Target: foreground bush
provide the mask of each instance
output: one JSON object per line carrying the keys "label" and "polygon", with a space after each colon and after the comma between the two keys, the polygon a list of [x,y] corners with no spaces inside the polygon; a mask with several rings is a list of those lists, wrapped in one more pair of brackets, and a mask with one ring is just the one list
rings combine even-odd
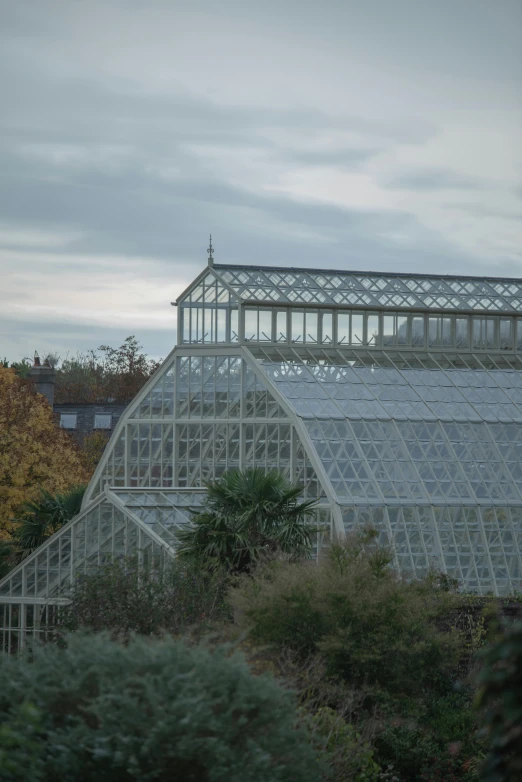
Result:
{"label": "foreground bush", "polygon": [[291,695],[280,688],[271,676],[254,677],[240,657],[227,655],[225,648],[213,652],[200,647],[192,648],[169,639],[151,642],[134,638],[125,647],[105,637],[73,635],[64,650],[53,646],[36,648],[32,659],[0,658],[0,779],[5,780],[26,780],[47,782],[151,780],[185,782],[287,782],[317,782],[321,773],[307,733],[294,727],[295,708]]}
{"label": "foreground bush", "polygon": [[318,566],[305,563],[280,565],[276,563],[258,571],[253,578],[245,578],[233,594],[232,600],[236,610],[236,619],[242,627],[250,627],[254,640],[294,650],[303,656],[318,654],[325,660],[328,673],[350,683],[376,685],[384,690],[410,695],[421,692],[428,686],[437,689],[447,689],[461,652],[461,638],[456,630],[438,628],[439,616],[448,614],[457,596],[434,588],[432,584],[402,582],[388,566],[381,550],[366,554],[358,549],[355,556],[350,547],[337,546]]}
{"label": "foreground bush", "polygon": [[482,778],[487,782],[495,782],[499,780],[506,782],[516,782],[522,779],[522,621],[509,628],[505,627],[503,635],[498,640],[487,647],[481,654],[484,666],[478,678],[480,686],[476,705],[487,707],[485,714],[485,730],[489,743],[489,753],[484,765]]}
{"label": "foreground bush", "polygon": [[151,570],[138,565],[136,558],[128,558],[105,565],[92,574],[80,577],[69,594],[72,603],[60,611],[60,629],[67,631],[75,631],[81,628],[95,632],[108,631],[115,637],[126,639],[131,634],[156,635],[166,632],[174,634],[183,633],[193,625],[205,625],[227,618],[229,609],[225,599],[227,583],[225,575],[220,570],[206,571],[178,560],[160,576]]}

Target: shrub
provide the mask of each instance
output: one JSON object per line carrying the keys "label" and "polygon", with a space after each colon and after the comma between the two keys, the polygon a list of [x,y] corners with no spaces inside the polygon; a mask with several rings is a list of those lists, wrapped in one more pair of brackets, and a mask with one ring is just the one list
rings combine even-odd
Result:
{"label": "shrub", "polygon": [[376,756],[380,763],[390,765],[399,779],[409,782],[459,782],[463,777],[457,760],[450,755],[448,748],[441,748],[435,738],[414,725],[404,724],[388,725],[375,739]]}
{"label": "shrub", "polygon": [[181,633],[194,624],[207,624],[229,616],[226,600],[226,579],[222,571],[207,572],[177,560],[161,577],[151,570],[138,565],[137,559],[129,558],[110,563],[91,574],[80,577],[69,594],[71,603],[60,611],[60,625],[62,630],[72,631],[82,628],[92,631],[109,631],[115,636],[125,639],[132,633],[148,635],[157,635],[164,631],[172,633]]}
{"label": "shrub", "polygon": [[254,640],[296,650],[302,655],[319,654],[325,660],[328,673],[355,684],[365,682],[399,693],[420,693],[427,686],[445,691],[450,685],[450,676],[457,663],[461,649],[461,635],[456,631],[439,629],[436,622],[442,613],[447,613],[458,597],[450,593],[437,590],[422,583],[406,583],[385,567],[383,558],[375,551],[368,553],[360,552],[353,558],[349,547],[335,547],[330,555],[315,566],[306,563],[281,565],[276,562],[257,571],[253,578],[244,578],[232,594],[232,602],[236,610],[236,621],[242,626],[250,626]]}
{"label": "shrub", "polygon": [[505,628],[501,637],[483,650],[480,654],[484,666],[478,678],[480,688],[477,699],[477,706],[486,706],[485,716],[485,733],[489,741],[489,752],[483,769],[481,778],[488,782],[499,780],[514,782],[522,778],[522,621],[509,628]]}
{"label": "shrub", "polygon": [[326,707],[321,707],[311,718],[309,722],[330,758],[330,768],[326,778],[330,782],[379,782],[381,770],[373,758],[374,752],[369,743],[363,740],[360,734],[352,724],[348,723],[333,709]]}
{"label": "shrub", "polygon": [[[154,642],[133,638],[126,647],[105,637],[72,635],[64,649],[52,645],[34,648],[31,659],[5,659],[0,660],[0,731],[14,729],[8,737],[12,780],[36,779],[45,782],[83,780],[101,782],[135,780],[193,782],[274,782],[291,779],[295,782],[316,782],[321,774],[315,751],[304,728],[296,728],[294,699],[269,676],[254,677],[240,656],[230,656],[224,646],[214,652],[167,639]],[[26,776],[26,750],[28,746],[39,776]],[[19,719],[21,702],[34,716],[25,722]],[[6,763],[5,755],[0,754],[0,762]]]}
{"label": "shrub", "polygon": [[40,714],[29,702],[23,702],[19,707],[13,707],[10,722],[5,722],[0,716],[0,778],[5,782],[13,782],[17,780],[31,780],[31,782],[43,782],[43,762],[40,756],[41,752],[37,734],[42,724]]}

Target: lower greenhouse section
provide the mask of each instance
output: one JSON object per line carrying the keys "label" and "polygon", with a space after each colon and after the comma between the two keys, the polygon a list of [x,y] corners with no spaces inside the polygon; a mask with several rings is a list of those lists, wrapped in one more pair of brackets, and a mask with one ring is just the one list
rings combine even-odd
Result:
{"label": "lower greenhouse section", "polygon": [[[149,568],[159,573],[172,564],[178,544],[177,532],[188,523],[192,515],[200,509],[204,495],[202,490],[128,490],[118,491],[106,489],[103,494],[16,567],[0,583],[0,651],[15,653],[34,640],[47,640],[55,635],[61,605],[68,604],[71,587],[80,576],[94,573],[99,567],[119,559],[136,558],[138,567]],[[331,524],[331,510],[329,506],[319,505],[316,514],[317,534],[313,553],[316,557],[330,538]]]}
{"label": "lower greenhouse section", "polygon": [[[138,557],[140,566],[148,566],[161,571],[174,557],[175,530],[187,522],[187,498],[180,500],[180,509],[170,510],[168,522],[162,523],[161,498],[156,511],[146,508],[151,499],[145,496],[143,510],[136,506],[132,492],[126,492],[121,498],[107,490],[103,495],[55,534],[31,555],[24,560],[0,582],[0,649],[9,652],[17,651],[30,639],[48,637],[53,631],[60,605],[67,602],[69,589],[81,575],[92,573],[100,566],[119,558]],[[201,494],[192,492],[190,498],[191,506],[197,506]]]}

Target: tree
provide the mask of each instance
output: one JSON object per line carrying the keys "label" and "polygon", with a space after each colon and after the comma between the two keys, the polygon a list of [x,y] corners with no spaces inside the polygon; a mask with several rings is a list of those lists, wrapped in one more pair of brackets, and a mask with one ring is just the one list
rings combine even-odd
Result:
{"label": "tree", "polygon": [[180,555],[218,564],[235,573],[248,571],[253,565],[263,558],[280,552],[292,559],[310,557],[316,528],[310,523],[317,500],[298,501],[302,491],[302,486],[290,484],[283,475],[273,471],[266,473],[259,467],[242,471],[235,470],[224,474],[217,482],[207,484],[207,500],[205,510],[194,517],[190,526],[179,535],[181,540]]}
{"label": "tree", "polygon": [[91,433],[84,436],[81,445],[83,462],[90,473],[93,473],[103,454],[109,439],[105,431],[96,430]]}
{"label": "tree", "polygon": [[62,493],[54,494],[44,489],[40,489],[40,495],[37,499],[27,501],[21,506],[18,516],[14,521],[15,525],[12,534],[19,556],[25,558],[43,543],[49,536],[53,534],[72,518],[79,514],[86,486],[80,485],[69,489]]}
{"label": "tree", "polygon": [[142,347],[134,336],[129,336],[118,349],[103,344],[97,350],[91,350],[86,353],[78,353],[75,358],[68,358],[60,362],[56,360],[56,373],[55,402],[59,404],[66,403],[91,403],[100,404],[113,402],[127,403],[138,393],[154,371],[158,368],[160,362],[150,359],[142,351]]}
{"label": "tree", "polygon": [[47,401],[42,395],[37,394],[31,384],[15,374],[14,370],[0,366],[0,539],[8,537],[13,527],[13,520],[23,503],[36,498],[41,488],[50,492],[60,493],[72,486],[88,482],[89,475],[82,463],[80,451],[65,431],[58,428],[53,418],[52,410]]}
{"label": "tree", "polygon": [[10,368],[14,370],[16,374],[23,378],[27,377],[32,366],[32,362],[30,362],[28,358],[24,358],[19,362],[12,362],[11,365],[5,357],[0,363],[4,368]]}

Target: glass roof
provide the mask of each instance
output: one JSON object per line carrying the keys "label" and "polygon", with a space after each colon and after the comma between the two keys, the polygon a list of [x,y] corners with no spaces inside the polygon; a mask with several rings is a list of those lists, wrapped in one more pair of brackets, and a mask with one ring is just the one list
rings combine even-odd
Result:
{"label": "glass roof", "polygon": [[522,423],[522,374],[515,370],[455,369],[415,369],[380,366],[376,361],[373,366],[319,365],[284,362],[262,362],[264,371],[271,378],[299,415],[304,418],[333,418],[429,421],[453,421]]}
{"label": "glass roof", "polygon": [[455,369],[414,369],[385,366],[327,365],[262,360],[260,366],[302,419],[339,500],[349,502],[376,503],[433,502],[522,504],[522,373],[513,370]]}
{"label": "glass roof", "polygon": [[204,491],[157,491],[150,490],[146,491],[114,491],[114,493],[130,512],[142,521],[171,547],[176,548],[178,544],[176,532],[182,529],[190,520],[194,511],[202,506],[205,496]]}
{"label": "glass roof", "polygon": [[388,308],[483,311],[511,313],[522,312],[522,280],[517,279],[390,274],[267,267],[237,266],[217,264],[211,268],[218,278],[225,283],[241,300],[266,301],[284,304],[316,304],[322,306],[334,305]]}

